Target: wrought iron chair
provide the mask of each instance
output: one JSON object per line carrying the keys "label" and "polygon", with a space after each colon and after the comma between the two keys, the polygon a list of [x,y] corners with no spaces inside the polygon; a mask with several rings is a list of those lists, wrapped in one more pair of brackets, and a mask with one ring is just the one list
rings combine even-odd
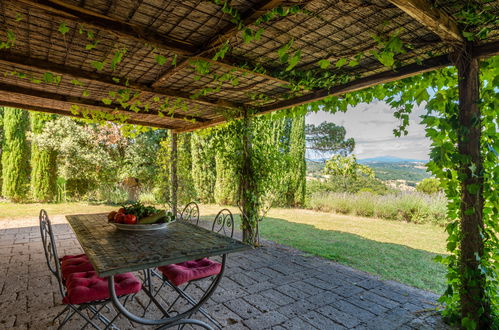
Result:
{"label": "wrought iron chair", "polygon": [[[222,268],[222,264],[216,261],[206,258],[195,260],[159,267],[158,270],[162,273],[161,276],[163,282],[156,293],[158,293],[166,284],[177,292],[178,296],[171,304],[168,310],[169,313],[181,297],[185,299],[190,305],[196,305],[197,301],[190,295],[186,291],[192,283],[201,280],[215,276],[219,274]],[[234,219],[232,213],[227,209],[222,209],[216,216],[212,224],[212,231],[219,233],[232,238],[234,233]],[[218,328],[222,328],[221,324],[208,314],[208,312],[202,308],[198,310]],[[197,225],[199,221],[199,212],[196,204],[194,203],[197,210],[196,217],[193,217]],[[188,209],[188,206],[194,202],[187,204],[184,210]],[[181,219],[184,221],[188,220],[188,216]],[[187,282],[187,284],[182,288],[179,287]]]}
{"label": "wrought iron chair", "polygon": [[180,214],[180,221],[190,222],[191,223],[197,225],[199,224],[199,215],[200,217],[199,207],[197,203],[195,202],[189,202],[183,209]]}
{"label": "wrought iron chair", "polygon": [[[73,317],[75,313],[81,316],[86,322],[84,328],[89,324],[97,329],[101,329],[93,320],[96,318],[105,325],[105,329],[114,328],[113,322],[120,314],[118,313],[111,321],[101,313],[102,309],[110,302],[109,295],[107,288],[107,279],[101,278],[96,275],[95,270],[87,271],[67,272],[64,276],[61,264],[72,257],[64,257],[59,260],[54,235],[51,223],[46,211],[42,209],[39,214],[39,218],[41,237],[47,264],[50,271],[56,278],[63,301],[66,306],[51,322],[54,322],[67,311],[67,313],[57,329],[60,329]],[[130,272],[116,277],[121,277],[117,286],[117,291],[120,296],[125,296],[125,304],[129,294],[139,292],[141,288],[141,283]],[[84,311],[92,313],[89,317],[83,313]]]}

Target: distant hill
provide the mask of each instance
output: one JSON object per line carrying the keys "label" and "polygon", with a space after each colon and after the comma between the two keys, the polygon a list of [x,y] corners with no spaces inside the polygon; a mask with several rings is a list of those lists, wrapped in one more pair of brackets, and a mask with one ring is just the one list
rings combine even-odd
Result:
{"label": "distant hill", "polygon": [[405,180],[409,186],[415,186],[419,182],[426,178],[430,177],[432,175],[426,171],[426,167],[422,165],[420,161],[402,161],[398,162],[369,162],[364,164],[373,169],[377,178],[383,181],[400,180]]}
{"label": "distant hill", "polygon": [[366,164],[369,163],[415,163],[413,162],[422,163],[426,163],[427,161],[428,160],[423,160],[409,159],[390,156],[382,156],[378,157],[361,159],[358,159],[358,163]]}
{"label": "distant hill", "polygon": [[[358,162],[371,167],[375,172],[377,178],[383,181],[405,180],[409,186],[414,186],[422,180],[431,176],[430,173],[426,172],[426,168],[424,165],[427,161],[423,160],[407,159],[389,156],[385,156],[358,160]],[[321,175],[325,164],[323,159],[306,159],[308,175]]]}

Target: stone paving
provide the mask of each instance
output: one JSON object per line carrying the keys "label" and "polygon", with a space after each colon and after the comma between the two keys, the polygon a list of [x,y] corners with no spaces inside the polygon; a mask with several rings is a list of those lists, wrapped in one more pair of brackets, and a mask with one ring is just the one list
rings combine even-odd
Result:
{"label": "stone paving", "polygon": [[[205,309],[227,329],[426,329],[447,329],[435,312],[436,295],[391,281],[383,281],[371,275],[317,257],[309,256],[288,247],[265,241],[263,247],[247,252],[230,255],[226,274],[214,295],[205,305]],[[40,329],[57,328],[58,323],[52,324],[51,319],[64,308],[56,282],[47,269],[41,243],[37,219],[0,220],[0,329]],[[60,255],[80,253],[81,249],[70,228],[62,216],[55,216],[53,220]],[[121,315],[116,324],[121,328],[148,328],[140,325],[133,325]],[[200,280],[191,291],[195,296],[210,283]],[[64,328],[69,329],[81,328],[81,318],[75,317]],[[139,294],[129,306],[132,310],[139,311],[142,298]],[[170,302],[174,295],[167,290],[161,291],[162,299]],[[192,318],[206,320],[201,314],[197,313]],[[149,308],[151,315],[155,313],[154,308]]]}

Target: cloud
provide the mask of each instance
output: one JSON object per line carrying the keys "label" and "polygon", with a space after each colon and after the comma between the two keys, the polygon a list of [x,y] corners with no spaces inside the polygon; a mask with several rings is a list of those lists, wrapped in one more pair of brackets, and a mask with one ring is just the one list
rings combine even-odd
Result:
{"label": "cloud", "polygon": [[428,159],[430,144],[429,139],[425,137],[425,133],[424,126],[420,124],[421,120],[420,116],[425,113],[424,106],[414,108],[413,112],[409,115],[410,123],[408,135],[398,138],[393,135],[393,130],[399,126],[400,122],[393,116],[394,110],[384,102],[379,101],[368,104],[360,104],[355,107],[350,107],[346,113],[340,113],[332,114],[328,112],[320,111],[316,113],[312,113],[307,116],[307,124],[318,124],[324,121],[332,122],[344,126],[347,132],[347,137],[353,137],[357,143],[354,152],[358,158],[368,158],[382,156],[392,156],[404,158],[420,159],[424,160]]}

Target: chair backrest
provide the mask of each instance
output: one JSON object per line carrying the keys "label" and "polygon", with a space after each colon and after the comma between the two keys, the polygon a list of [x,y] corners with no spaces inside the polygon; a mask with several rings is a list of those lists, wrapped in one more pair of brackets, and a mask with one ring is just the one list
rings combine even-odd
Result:
{"label": "chair backrest", "polygon": [[51,223],[47,213],[43,208],[39,214],[39,220],[42,242],[46,259],[47,264],[50,271],[57,279],[61,293],[64,297],[64,287],[62,281],[62,276],[60,267],[60,263],[57,251],[56,244]]}
{"label": "chair backrest", "polygon": [[212,231],[219,233],[232,238],[234,233],[234,219],[232,214],[230,210],[226,209],[222,209],[216,216],[213,222],[212,229]]}
{"label": "chair backrest", "polygon": [[190,202],[185,206],[180,215],[180,221],[189,222],[193,224],[198,225],[199,223],[199,208],[196,202]]}

